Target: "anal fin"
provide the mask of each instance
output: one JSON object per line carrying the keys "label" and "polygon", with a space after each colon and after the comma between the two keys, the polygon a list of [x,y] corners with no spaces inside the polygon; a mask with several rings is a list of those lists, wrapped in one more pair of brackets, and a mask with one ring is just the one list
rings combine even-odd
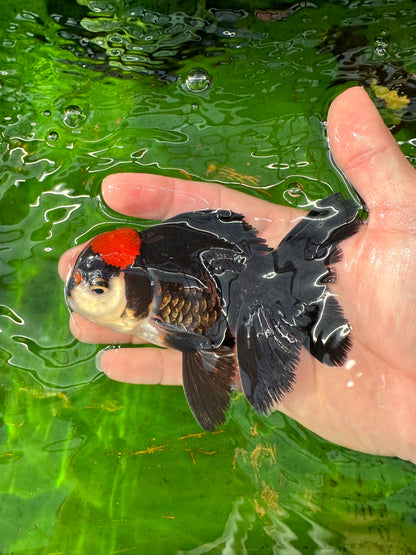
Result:
{"label": "anal fin", "polygon": [[204,430],[212,431],[225,421],[225,413],[230,404],[230,398],[233,388],[236,369],[236,361],[233,351],[227,347],[206,351],[183,351],[183,384],[186,397],[190,408],[196,420]]}

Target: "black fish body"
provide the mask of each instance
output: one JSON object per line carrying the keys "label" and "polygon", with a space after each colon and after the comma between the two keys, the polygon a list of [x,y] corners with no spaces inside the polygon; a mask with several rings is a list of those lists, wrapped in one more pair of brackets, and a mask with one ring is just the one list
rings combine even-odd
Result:
{"label": "black fish body", "polygon": [[331,295],[328,286],[336,278],[331,266],[341,258],[339,243],[356,232],[360,224],[355,204],[337,193],[317,204],[286,236],[275,250],[270,249],[241,215],[225,210],[207,210],[182,214],[140,232],[130,229],[122,229],[100,235],[91,241],[79,256],[66,287],[68,302],[72,309],[92,320],[111,329],[137,335],[156,344],[175,348],[183,352],[183,380],[186,397],[196,419],[204,429],[211,430],[223,422],[239,374],[245,395],[253,407],[261,413],[268,413],[274,404],[292,389],[302,346],[321,362],[331,365],[343,365],[351,343],[349,325],[336,298]]}

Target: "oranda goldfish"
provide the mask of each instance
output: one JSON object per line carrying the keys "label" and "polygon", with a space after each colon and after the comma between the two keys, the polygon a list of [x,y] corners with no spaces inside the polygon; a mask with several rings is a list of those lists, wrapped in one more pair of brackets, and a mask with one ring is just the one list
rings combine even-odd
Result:
{"label": "oranda goldfish", "polygon": [[[293,388],[301,350],[305,348],[316,359],[328,365],[343,365],[351,344],[351,328],[338,301],[329,288],[336,275],[331,265],[339,261],[342,255],[339,243],[357,232],[360,222],[355,204],[336,193],[321,201],[286,235],[277,248],[271,250],[241,215],[227,210],[207,210],[184,213],[139,232],[131,228],[123,228],[98,235],[87,244],[79,256],[66,284],[66,295],[70,308],[92,321],[118,332],[133,334],[155,344],[180,350],[183,354],[183,386],[190,408],[201,427],[211,431],[223,422],[236,383],[241,383],[245,396],[256,411],[266,413]],[[140,363],[140,349],[136,360]]]}

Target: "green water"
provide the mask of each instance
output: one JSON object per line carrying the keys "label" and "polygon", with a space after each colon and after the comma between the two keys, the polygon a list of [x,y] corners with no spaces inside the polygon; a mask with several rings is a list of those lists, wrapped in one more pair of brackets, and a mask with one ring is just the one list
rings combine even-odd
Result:
{"label": "green water", "polygon": [[[311,198],[320,198],[335,190],[352,193],[331,164],[326,145],[324,122],[329,102],[346,87],[358,82],[368,85],[373,77],[358,70],[339,79],[341,62],[334,47],[335,24],[354,28],[335,48],[360,48],[370,65],[384,64],[393,75],[398,63],[408,77],[416,72],[416,3],[408,1],[317,2],[280,22],[264,23],[256,18],[253,10],[271,7],[265,2],[148,2],[0,0],[0,126],[1,130],[0,229],[0,550],[1,554],[215,553],[364,553],[416,553],[416,501],[415,466],[399,460],[368,456],[330,445],[279,413],[267,418],[256,416],[241,396],[234,402],[227,422],[216,434],[202,433],[189,411],[181,388],[117,384],[96,372],[94,357],[102,347],[75,342],[68,329],[68,312],[55,266],[65,248],[128,219],[111,212],[99,198],[101,179],[116,171],[146,172],[220,182],[275,203],[296,204],[300,188]],[[407,157],[416,160],[416,127],[414,110],[402,115],[378,104]],[[196,68],[206,79],[188,79]]]}

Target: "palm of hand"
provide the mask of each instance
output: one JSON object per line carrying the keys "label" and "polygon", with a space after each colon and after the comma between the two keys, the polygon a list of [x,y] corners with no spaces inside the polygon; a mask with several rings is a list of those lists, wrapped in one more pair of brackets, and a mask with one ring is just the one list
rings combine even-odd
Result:
{"label": "palm of hand", "polygon": [[367,452],[398,456],[416,461],[416,440],[413,424],[416,420],[416,327],[412,311],[416,297],[415,285],[412,276],[416,270],[415,262],[412,256],[416,246],[416,234],[388,228],[388,221],[381,226],[370,217],[368,224],[358,235],[345,243],[343,260],[337,267],[338,278],[334,290],[339,295],[346,315],[352,326],[353,345],[346,364],[341,368],[329,368],[310,360],[300,367],[296,390],[282,403],[285,412],[319,434],[337,443]]}
{"label": "palm of hand", "polygon": [[[353,345],[346,363],[342,368],[329,367],[319,363],[306,352],[302,353],[295,388],[276,408],[289,415],[320,435],[342,445],[374,454],[393,455],[416,462],[416,434],[414,430],[416,419],[416,320],[412,312],[416,297],[416,263],[414,257],[416,246],[415,206],[416,202],[416,172],[403,156],[362,89],[355,88],[345,92],[332,105],[328,119],[331,148],[340,167],[365,200],[370,214],[369,221],[358,234],[342,243],[343,259],[337,266],[337,282],[333,288],[352,326]],[[269,204],[218,186],[186,182],[136,174],[109,177],[103,186],[103,195],[109,205],[120,212],[137,216],[162,219],[184,211],[212,207],[225,207],[243,213],[271,245],[277,245],[302,212]],[[106,352],[101,361],[102,369],[114,379],[136,383],[156,383],[179,384],[181,380],[180,352],[147,349],[142,355],[139,369],[133,351],[129,349],[119,349]],[[137,342],[137,338],[124,337],[99,327],[74,314],[72,321],[72,332],[81,340],[92,342]],[[65,277],[78,249],[64,255],[60,264],[60,274]]]}

